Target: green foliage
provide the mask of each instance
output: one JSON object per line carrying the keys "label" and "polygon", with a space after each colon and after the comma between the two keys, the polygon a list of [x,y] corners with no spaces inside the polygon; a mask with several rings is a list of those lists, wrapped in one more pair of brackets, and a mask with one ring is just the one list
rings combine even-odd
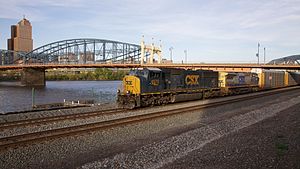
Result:
{"label": "green foliage", "polygon": [[288,150],[288,144],[284,143],[276,143],[276,147],[278,155],[281,156],[285,154]]}
{"label": "green foliage", "polygon": [[277,136],[275,147],[276,147],[277,153],[279,156],[283,156],[288,151],[289,147],[287,139],[282,135],[278,135],[280,136]]}
{"label": "green foliage", "polygon": [[3,81],[13,81],[20,80],[21,76],[20,71],[16,70],[8,70],[6,71],[0,71],[0,80]]}

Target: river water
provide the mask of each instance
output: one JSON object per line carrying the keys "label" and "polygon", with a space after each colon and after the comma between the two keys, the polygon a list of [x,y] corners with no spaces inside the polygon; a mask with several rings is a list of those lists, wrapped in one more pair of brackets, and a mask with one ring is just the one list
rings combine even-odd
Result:
{"label": "river water", "polygon": [[[121,85],[121,81],[46,81],[46,87],[40,88],[35,89],[35,104],[44,104],[62,102],[66,99],[67,100],[93,100],[97,103],[115,103],[116,99],[117,89]],[[19,84],[19,82],[0,82],[0,113],[1,113],[31,109],[32,99],[32,87],[24,87]]]}

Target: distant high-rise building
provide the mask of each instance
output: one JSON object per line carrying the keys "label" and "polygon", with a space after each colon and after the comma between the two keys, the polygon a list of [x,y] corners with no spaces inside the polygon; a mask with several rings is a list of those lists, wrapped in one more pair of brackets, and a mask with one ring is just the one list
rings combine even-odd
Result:
{"label": "distant high-rise building", "polygon": [[7,46],[8,50],[11,50],[21,52],[29,52],[33,50],[32,28],[31,24],[25,17],[20,21],[19,21],[17,25],[12,25],[11,28],[11,37],[12,38],[8,39]]}

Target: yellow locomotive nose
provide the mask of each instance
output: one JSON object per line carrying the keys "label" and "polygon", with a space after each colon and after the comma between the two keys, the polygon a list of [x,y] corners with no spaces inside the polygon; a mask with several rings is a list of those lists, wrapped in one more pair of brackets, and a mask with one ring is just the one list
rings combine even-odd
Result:
{"label": "yellow locomotive nose", "polygon": [[125,76],[123,79],[123,93],[126,94],[139,94],[141,93],[140,80],[138,77],[134,76]]}

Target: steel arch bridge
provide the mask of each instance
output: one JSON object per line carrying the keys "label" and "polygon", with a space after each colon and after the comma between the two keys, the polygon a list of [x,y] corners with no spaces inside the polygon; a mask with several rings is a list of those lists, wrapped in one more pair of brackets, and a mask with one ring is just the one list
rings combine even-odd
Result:
{"label": "steel arch bridge", "polygon": [[282,57],[284,58],[275,59],[269,62],[268,64],[277,64],[292,65],[300,65],[300,55],[291,55],[293,56]]}
{"label": "steel arch bridge", "polygon": [[100,39],[71,39],[59,41],[47,44],[37,48],[30,52],[19,56],[12,60],[5,62],[5,64],[29,64],[33,63],[44,64],[70,64],[109,63],[138,63],[140,58],[141,50],[140,45],[108,40]]}
{"label": "steel arch bridge", "polygon": [[4,50],[0,49],[0,65],[8,65],[12,64],[16,62],[21,58],[26,57],[24,56],[28,53],[24,52],[18,52],[10,50]]}

